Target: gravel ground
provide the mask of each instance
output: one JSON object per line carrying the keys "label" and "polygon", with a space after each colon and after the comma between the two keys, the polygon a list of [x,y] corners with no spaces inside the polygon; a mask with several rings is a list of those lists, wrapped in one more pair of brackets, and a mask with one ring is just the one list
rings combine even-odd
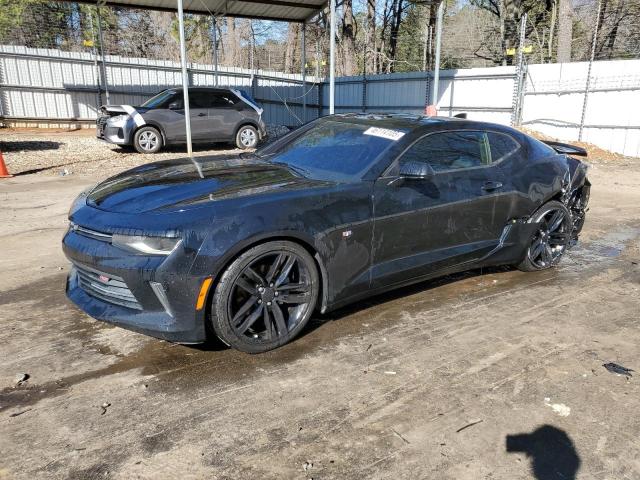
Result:
{"label": "gravel ground", "polygon": [[[592,200],[580,244],[553,270],[530,273],[500,269],[477,271],[427,282],[364,301],[325,316],[314,315],[306,331],[292,343],[262,355],[247,355],[215,343],[199,346],[173,345],[90,319],[65,299],[65,279],[69,266],[60,247],[72,198],[103,175],[26,175],[0,181],[0,273],[0,479],[136,479],[227,480],[231,479],[504,480],[640,480],[640,315],[640,161],[624,167],[614,162],[591,169]],[[602,365],[611,361],[637,371],[629,378],[608,372]]]}
{"label": "gravel ground", "polygon": [[[174,158],[185,154],[185,145],[172,146],[157,154],[140,154],[131,149],[123,149],[95,139],[95,129],[90,128],[75,131],[34,129],[0,129],[0,149],[3,153],[7,167],[12,174],[17,175],[34,174],[63,176],[73,174],[107,176],[145,163]],[[230,144],[219,143],[206,145],[194,145],[194,156],[223,155],[242,152]],[[273,141],[289,131],[287,127],[268,127],[269,140]]]}
{"label": "gravel ground", "polygon": [[[96,139],[94,128],[73,131],[36,129],[0,129],[0,147],[9,171],[15,175],[44,175],[48,176],[85,175],[95,175],[102,178],[145,163],[174,158],[185,154],[185,147],[181,145],[170,147],[157,154],[140,154],[131,149],[123,149]],[[589,151],[589,162],[595,165],[615,164],[621,166],[633,164],[634,159],[603,150],[591,144],[578,143]],[[223,155],[242,152],[230,144],[194,145],[194,156]],[[289,132],[289,128],[282,126],[268,127],[269,142]],[[533,132],[524,130],[540,138],[548,138]]]}
{"label": "gravel ground", "polygon": [[[0,130],[0,146],[13,173],[39,171],[0,181],[0,253],[0,479],[165,479],[410,479],[423,478],[443,480],[640,479],[640,389],[637,372],[629,377],[609,373],[602,365],[610,361],[640,371],[640,322],[638,303],[640,288],[640,161],[591,152],[592,199],[581,242],[556,269],[531,273],[502,269],[467,272],[387,293],[323,316],[315,315],[303,334],[290,344],[262,355],[246,355],[215,342],[195,347],[171,344],[92,320],[66,300],[64,291],[69,265],[59,245],[68,226],[67,209],[78,192],[108,175],[137,164],[182,155],[180,148],[153,156],[123,153],[93,139],[93,132],[20,132]],[[236,150],[222,147],[197,149],[196,155],[229,153]],[[64,167],[72,174],[59,176]]]}

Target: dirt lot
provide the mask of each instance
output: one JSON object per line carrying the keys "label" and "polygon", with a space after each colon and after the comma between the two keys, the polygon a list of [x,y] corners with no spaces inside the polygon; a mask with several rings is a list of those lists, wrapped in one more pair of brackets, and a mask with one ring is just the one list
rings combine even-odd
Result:
{"label": "dirt lot", "polygon": [[[506,269],[466,273],[395,292],[313,320],[303,337],[277,351],[253,357],[213,344],[200,347],[176,346],[94,321],[70,305],[63,294],[68,265],[60,249],[69,203],[79,191],[124,165],[110,166],[115,153],[108,151],[101,163],[90,162],[90,175],[58,149],[32,151],[29,155],[55,155],[55,166],[70,162],[71,175],[59,176],[52,169],[0,181],[0,323],[0,478],[147,478],[452,479],[640,479],[640,371],[631,378],[610,373],[601,366],[610,361],[640,370],[640,160],[593,160],[591,208],[582,241],[554,271],[527,274]],[[87,146],[53,137],[79,156]],[[7,155],[10,163],[26,157],[15,150]],[[18,386],[16,375],[27,372],[29,378]],[[137,155],[130,162],[147,161]]]}

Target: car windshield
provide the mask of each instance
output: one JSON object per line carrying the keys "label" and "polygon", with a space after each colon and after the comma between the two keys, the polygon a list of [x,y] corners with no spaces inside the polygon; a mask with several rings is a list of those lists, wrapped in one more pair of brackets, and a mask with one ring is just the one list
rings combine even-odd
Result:
{"label": "car windshield", "polygon": [[311,127],[301,135],[284,144],[274,151],[268,148],[258,154],[273,163],[284,164],[310,178],[348,181],[361,178],[364,173],[369,170],[379,156],[405,133],[401,131],[374,127],[367,125],[336,120],[324,120]]}
{"label": "car windshield", "polygon": [[145,102],[140,106],[148,108],[158,108],[165,105],[164,104],[168,101],[174,97],[175,92],[171,90],[165,90],[156,95]]}

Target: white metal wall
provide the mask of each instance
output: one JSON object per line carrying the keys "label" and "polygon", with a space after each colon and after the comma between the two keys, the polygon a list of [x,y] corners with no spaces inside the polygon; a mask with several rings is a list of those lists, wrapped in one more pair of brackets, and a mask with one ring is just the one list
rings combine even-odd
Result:
{"label": "white metal wall", "polygon": [[[30,119],[61,119],[91,120],[97,118],[98,90],[101,73],[95,57],[89,53],[73,53],[47,49],[35,49],[11,46],[0,46],[0,116]],[[302,102],[303,88],[301,76],[262,71],[254,75],[249,70],[229,67],[219,67],[218,85],[247,90],[263,105],[265,121],[270,124],[295,126],[305,121]],[[174,62],[106,56],[106,71],[111,104],[137,105],[164,88],[181,85],[180,65]],[[216,81],[212,65],[190,64],[190,79],[193,86],[213,86]],[[317,89],[311,76],[305,86],[307,96],[306,121],[317,117]],[[102,104],[106,100],[103,93]]]}
{"label": "white metal wall", "polygon": [[[92,54],[0,46],[0,116],[51,119],[92,119],[96,117],[97,88],[100,72]],[[583,135],[583,140],[613,151],[633,156],[640,155],[640,60],[594,61]],[[528,66],[522,111],[522,125],[565,141],[577,141],[585,93],[588,63],[532,65]],[[303,89],[301,76],[261,71],[252,78],[250,70],[220,66],[219,85],[242,88],[251,93],[265,108],[264,118],[269,124],[295,126],[328,113],[328,83],[314,84],[311,76]],[[437,103],[441,115],[449,116],[467,112],[468,118],[510,124],[516,67],[494,67],[442,71]],[[422,113],[426,103],[434,103],[430,97],[431,73],[413,72],[381,75],[336,78],[336,112],[391,112]],[[180,69],[178,63],[111,56],[107,60],[107,73],[112,104],[138,104],[159,90],[180,84]],[[212,65],[190,64],[190,73],[192,85],[215,85]],[[307,106],[305,116],[302,109],[304,100]]]}
{"label": "white metal wall", "polygon": [[[431,100],[431,72],[415,72],[380,75],[346,77],[336,78],[336,113],[358,111],[383,113],[398,112],[423,114],[426,103],[436,103],[442,116],[452,116],[459,113],[467,113],[469,118],[508,124],[510,119],[515,67],[497,67],[457,70],[441,70],[437,103]],[[322,99],[328,99],[328,85],[322,84]],[[328,113],[328,101],[323,101],[323,115]]]}
{"label": "white metal wall", "polygon": [[[583,141],[595,144],[605,149],[631,156],[640,156],[640,60],[594,61],[592,68],[583,135]],[[528,71],[522,120],[522,125],[559,139],[573,142],[578,138],[586,87],[588,62],[534,65],[528,66]]]}

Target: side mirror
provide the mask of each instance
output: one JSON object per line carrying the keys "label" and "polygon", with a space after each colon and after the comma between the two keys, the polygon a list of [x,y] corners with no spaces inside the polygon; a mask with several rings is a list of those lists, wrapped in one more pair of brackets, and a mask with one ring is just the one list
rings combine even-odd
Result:
{"label": "side mirror", "polygon": [[411,161],[400,164],[399,177],[406,179],[425,179],[433,175],[434,171],[432,167],[426,163],[420,162]]}
{"label": "side mirror", "polygon": [[169,110],[180,110],[181,108],[181,106],[179,102],[173,102],[168,105]]}

